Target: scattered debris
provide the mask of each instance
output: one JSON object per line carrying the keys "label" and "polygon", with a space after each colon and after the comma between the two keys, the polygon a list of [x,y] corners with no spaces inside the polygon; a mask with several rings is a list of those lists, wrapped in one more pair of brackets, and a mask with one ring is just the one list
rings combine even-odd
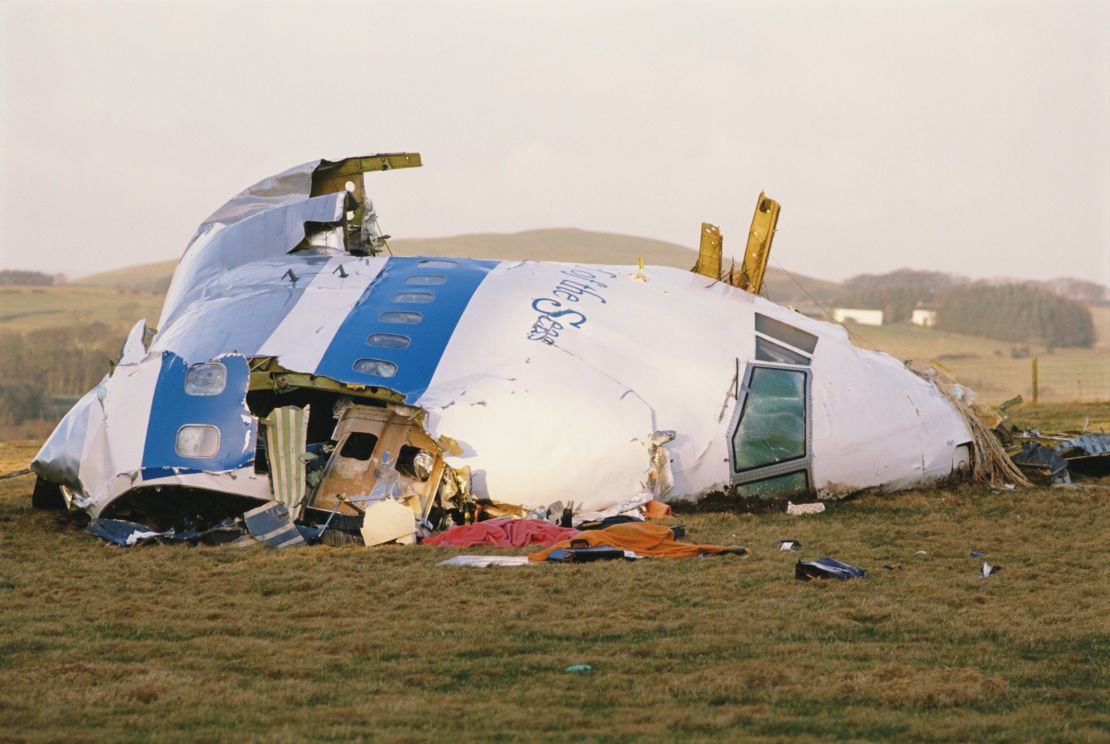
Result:
{"label": "scattered debris", "polygon": [[995,566],[990,564],[984,561],[981,568],[981,578],[986,578],[993,574],[998,572],[1002,570],[1002,566]]}
{"label": "scattered debris", "polygon": [[645,521],[638,517],[622,514],[598,519],[586,520],[581,522],[576,526],[579,531],[604,529],[619,524]]}
{"label": "scattered debris", "polygon": [[1036,441],[1030,441],[1025,443],[1021,450],[1012,456],[1013,461],[1031,481],[1040,485],[1061,484],[1066,484],[1071,482],[1068,468],[1070,463],[1053,450]]}
{"label": "scattered debris", "polygon": [[603,546],[631,552],[635,557],[676,558],[724,554],[745,555],[749,552],[746,548],[695,544],[678,542],[673,531],[665,525],[638,522],[615,525],[602,530],[583,531],[573,538],[561,541],[543,551],[530,554],[529,558],[534,561],[545,561],[551,553],[557,550],[579,549]]}
{"label": "scattered debris", "polygon": [[1110,433],[1090,433],[1082,432],[1064,438],[1055,449],[1056,453],[1066,460],[1069,470],[1075,473],[1093,477],[1110,475]]}
{"label": "scattered debris", "polygon": [[528,556],[497,556],[475,555],[459,555],[440,562],[439,565],[465,566],[478,567],[504,566],[538,565],[528,560]]}
{"label": "scattered debris", "polygon": [[883,569],[889,572],[903,571],[904,569],[902,564],[884,564]]}
{"label": "scattered debris", "polygon": [[799,541],[793,540],[778,540],[775,544],[779,546],[779,551],[788,551],[801,549],[802,545]]}
{"label": "scattered debris", "polygon": [[842,580],[867,577],[867,571],[831,558],[826,557],[815,561],[797,561],[795,569],[795,578],[806,581],[814,579],[835,579]]}
{"label": "scattered debris", "polygon": [[573,673],[582,672],[587,672],[592,670],[592,666],[587,664],[575,664],[567,667],[564,671]]}
{"label": "scattered debris", "polygon": [[172,537],[174,534],[173,530],[162,532],[156,531],[144,525],[124,520],[108,519],[94,519],[85,527],[86,531],[116,545],[125,546],[130,546],[152,542],[158,537]]}
{"label": "scattered debris", "polygon": [[373,546],[391,542],[402,544],[414,544],[416,540],[416,524],[412,509],[390,498],[386,498],[369,504],[365,507],[360,533],[366,546]]}
{"label": "scattered debris", "polygon": [[985,554],[983,553],[985,552],[977,550],[973,550],[969,552],[969,557],[981,557]]}
{"label": "scattered debris", "polygon": [[594,546],[583,545],[576,547],[554,549],[547,553],[546,561],[562,563],[580,563],[607,560],[636,560],[640,558],[634,552],[604,545]]}
{"label": "scattered debris", "polygon": [[232,543],[244,536],[244,529],[235,519],[229,519],[203,530],[198,530],[190,527],[179,530],[174,529],[159,531],[139,523],[116,519],[94,519],[85,527],[86,531],[112,544],[127,547],[151,543],[168,544],[191,543],[203,542],[207,544],[216,545]]}
{"label": "scattered debris", "polygon": [[826,508],[825,504],[821,502],[799,504],[795,504],[791,502],[787,502],[786,513],[789,515],[809,515],[823,513]]}
{"label": "scattered debris", "polygon": [[276,548],[284,548],[318,540],[320,531],[296,525],[286,506],[276,501],[273,501],[244,513],[243,518],[250,535],[258,541]]}
{"label": "scattered debris", "polygon": [[31,467],[25,468],[10,472],[0,475],[0,480],[4,480],[18,477],[32,473]]}

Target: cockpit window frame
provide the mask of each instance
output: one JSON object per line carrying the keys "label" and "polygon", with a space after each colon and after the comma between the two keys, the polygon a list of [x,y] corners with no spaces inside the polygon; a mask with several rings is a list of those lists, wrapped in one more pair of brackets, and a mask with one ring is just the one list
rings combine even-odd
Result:
{"label": "cockpit window frame", "polygon": [[[813,454],[812,377],[812,369],[809,367],[754,361],[746,365],[736,405],[727,430],[727,444],[730,478],[732,486],[763,480],[771,477],[805,471],[809,489],[813,488],[812,464]],[[804,376],[805,454],[800,457],[738,471],[733,443],[747,404],[753,375],[757,369],[776,369]]]}

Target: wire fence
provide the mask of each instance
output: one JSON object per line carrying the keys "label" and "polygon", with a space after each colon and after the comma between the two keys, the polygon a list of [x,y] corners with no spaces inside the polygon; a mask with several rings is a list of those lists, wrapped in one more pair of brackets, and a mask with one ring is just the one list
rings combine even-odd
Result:
{"label": "wire fence", "polygon": [[981,401],[995,404],[1019,394],[1028,402],[1050,403],[1110,401],[1110,353],[1102,357],[1080,360],[1048,356],[1003,361],[994,359],[940,360],[963,384],[975,391]]}

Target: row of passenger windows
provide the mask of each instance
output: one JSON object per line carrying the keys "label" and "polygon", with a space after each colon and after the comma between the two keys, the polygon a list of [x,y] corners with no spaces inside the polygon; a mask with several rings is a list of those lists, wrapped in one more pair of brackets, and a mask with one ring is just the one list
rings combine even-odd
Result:
{"label": "row of passenger windows", "polygon": [[[180,427],[176,435],[175,448],[179,456],[202,459],[212,458],[218,452],[220,444],[220,430],[212,425],[191,424]],[[227,369],[221,362],[208,362],[190,365],[186,373],[184,387],[186,395],[204,397],[219,395],[226,389]],[[363,358],[356,360],[353,367],[356,372],[386,378],[396,376],[397,364],[383,360]],[[400,334],[372,333],[366,339],[367,346],[394,349],[406,349],[411,343],[411,338]],[[422,313],[414,311],[386,311],[379,316],[378,322],[403,325],[416,325],[423,321]],[[391,302],[401,304],[427,304],[435,301],[435,293],[426,291],[406,291],[393,295]],[[447,283],[447,277],[439,274],[416,274],[405,279],[404,284],[411,286],[439,286]],[[419,262],[418,266],[425,269],[450,269],[457,266],[457,262],[438,259],[428,259]]]}
{"label": "row of passenger windows", "polygon": [[[354,372],[382,378],[392,378],[397,374],[398,366],[393,362],[371,358],[358,358],[353,365]],[[412,342],[409,337],[401,334],[379,332],[368,335],[365,342],[368,346],[398,350],[408,348]],[[416,325],[422,322],[423,314],[416,311],[386,311],[379,316],[379,322],[402,325]],[[428,304],[434,302],[436,295],[430,291],[404,291],[393,295],[390,302],[397,304]],[[438,286],[447,283],[447,277],[439,274],[416,274],[405,279],[404,284],[411,286]],[[449,269],[456,266],[456,262],[436,259],[428,259],[417,264],[423,268]]]}

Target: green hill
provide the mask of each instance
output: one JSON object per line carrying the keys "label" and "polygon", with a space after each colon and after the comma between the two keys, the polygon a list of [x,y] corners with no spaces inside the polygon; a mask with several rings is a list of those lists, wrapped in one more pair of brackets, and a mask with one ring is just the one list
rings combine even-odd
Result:
{"label": "green hill", "polygon": [[[690,269],[696,261],[696,251],[677,244],[648,238],[567,228],[558,228],[512,233],[471,234],[451,237],[399,239],[391,242],[392,251],[398,255],[430,255],[508,260],[564,261],[568,262],[635,265],[641,256],[646,264]],[[773,267],[767,271],[765,295],[780,303],[809,306],[834,303],[844,292],[839,284],[788,273]],[[81,286],[164,292],[177,262],[163,261],[95,274],[77,279],[72,283]]]}
{"label": "green hill", "polygon": [[90,275],[72,280],[70,284],[79,286],[165,293],[168,288],[170,279],[177,264],[176,260],[153,262]]}

